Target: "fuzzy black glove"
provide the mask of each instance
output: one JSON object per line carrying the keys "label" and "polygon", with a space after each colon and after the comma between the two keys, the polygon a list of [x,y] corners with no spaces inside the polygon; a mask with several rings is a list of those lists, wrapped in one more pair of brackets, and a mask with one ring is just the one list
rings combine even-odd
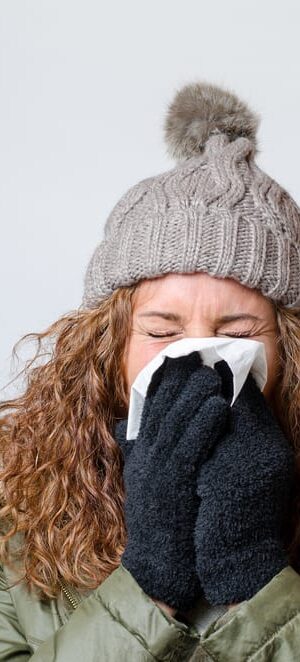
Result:
{"label": "fuzzy black glove", "polygon": [[[291,492],[293,484],[295,464],[294,455],[269,406],[250,373],[231,411],[230,430],[219,441],[209,459],[200,469],[197,484],[197,493],[201,500],[195,530],[195,544],[198,574],[206,599],[213,605],[234,603],[249,599],[289,563],[284,548],[284,525],[288,517]],[[221,371],[224,379],[224,363],[222,362]]]}
{"label": "fuzzy black glove", "polygon": [[121,421],[115,427],[115,438],[120,444],[124,454],[125,514],[128,537],[127,545],[122,558],[122,564],[128,569],[145,592],[151,597],[161,601],[172,607],[183,611],[191,607],[202,591],[195,567],[195,555],[193,534],[199,503],[196,491],[196,479],[200,464],[205,461],[210,449],[225,429],[229,405],[221,394],[222,382],[219,375],[215,370],[203,365],[198,352],[194,352],[187,356],[175,358],[167,357],[162,365],[153,375],[146,394],[139,433],[135,441],[126,441],[127,418]]}

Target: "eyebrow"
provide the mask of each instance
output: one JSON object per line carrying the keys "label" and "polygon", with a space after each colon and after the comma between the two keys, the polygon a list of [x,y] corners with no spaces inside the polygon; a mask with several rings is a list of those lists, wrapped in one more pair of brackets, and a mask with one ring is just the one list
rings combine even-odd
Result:
{"label": "eyebrow", "polygon": [[[138,317],[160,317],[166,320],[176,322],[182,322],[182,317],[178,314],[170,312],[166,312],[158,311],[152,310],[154,311],[147,311],[138,315]],[[241,320],[262,321],[262,319],[252,314],[248,313],[241,313],[233,315],[226,315],[218,318],[217,323],[229,323],[234,321]]]}

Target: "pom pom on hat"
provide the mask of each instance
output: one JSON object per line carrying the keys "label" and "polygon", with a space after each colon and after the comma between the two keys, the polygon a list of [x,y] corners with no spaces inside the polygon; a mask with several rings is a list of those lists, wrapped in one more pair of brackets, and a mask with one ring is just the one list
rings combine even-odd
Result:
{"label": "pom pom on hat", "polygon": [[178,91],[168,109],[164,126],[165,136],[168,152],[173,159],[180,161],[198,155],[204,150],[206,142],[212,134],[218,132],[226,134],[231,142],[241,136],[248,138],[253,144],[255,150],[257,146],[256,135],[260,119],[250,108],[234,94],[217,86],[201,82],[187,85]]}

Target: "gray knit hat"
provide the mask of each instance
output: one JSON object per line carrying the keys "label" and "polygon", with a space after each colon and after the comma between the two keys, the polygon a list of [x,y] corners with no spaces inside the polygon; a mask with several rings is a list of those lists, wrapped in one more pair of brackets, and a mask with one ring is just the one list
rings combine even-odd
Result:
{"label": "gray knit hat", "polygon": [[172,272],[189,273],[203,271],[213,276],[232,278],[251,288],[256,288],[266,296],[288,307],[300,306],[300,210],[290,195],[256,165],[254,158],[256,151],[256,131],[260,119],[234,94],[215,86],[199,83],[186,86],[178,92],[168,110],[165,122],[165,135],[169,152],[177,161],[177,165],[167,172],[142,180],[125,193],[109,215],[104,230],[104,238],[94,251],[86,272],[84,286],[83,307],[91,308],[117,288]]}

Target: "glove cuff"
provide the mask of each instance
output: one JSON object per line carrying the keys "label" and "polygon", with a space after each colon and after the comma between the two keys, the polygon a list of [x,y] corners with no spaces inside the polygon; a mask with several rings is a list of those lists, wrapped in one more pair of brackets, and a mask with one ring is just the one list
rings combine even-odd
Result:
{"label": "glove cuff", "polygon": [[182,564],[182,567],[175,568],[172,559],[166,559],[166,563],[162,563],[161,550],[158,558],[148,558],[143,559],[141,553],[136,557],[132,554],[131,550],[126,548],[121,560],[123,565],[131,574],[145,593],[151,598],[158,600],[173,608],[183,612],[187,611],[194,606],[196,600],[203,594],[198,577],[196,572],[189,572],[190,563]]}
{"label": "glove cuff", "polygon": [[265,585],[289,563],[280,541],[271,541],[261,545],[257,544],[230,552],[226,551],[222,557],[220,553],[215,558],[212,554],[209,558],[200,558],[197,567],[198,575],[206,598],[211,605],[226,605],[250,599]]}

